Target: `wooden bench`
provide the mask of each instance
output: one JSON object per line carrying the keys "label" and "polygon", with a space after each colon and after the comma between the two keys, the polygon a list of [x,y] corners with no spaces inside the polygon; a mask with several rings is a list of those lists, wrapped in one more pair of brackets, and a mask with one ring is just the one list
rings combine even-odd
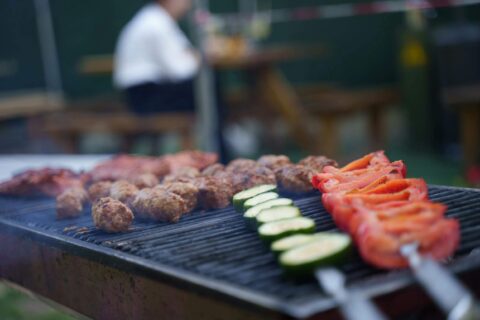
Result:
{"label": "wooden bench", "polygon": [[28,117],[48,112],[57,111],[63,109],[63,103],[62,98],[54,94],[49,94],[43,91],[30,91],[26,92],[17,92],[5,94],[0,97],[0,121],[15,118],[24,117]]}
{"label": "wooden bench", "polygon": [[[35,123],[35,127],[39,130],[49,135],[62,146],[66,153],[78,153],[79,139],[83,134],[95,132],[102,133],[111,133],[122,137],[122,152],[131,152],[131,148],[135,138],[141,135],[157,136],[167,133],[179,133],[181,140],[181,145],[182,149],[190,149],[194,148],[194,135],[195,119],[193,113],[166,113],[144,116],[139,116],[125,111],[107,112],[79,111],[70,111],[46,115],[36,119]],[[154,153],[158,150],[153,150]]]}
{"label": "wooden bench", "polygon": [[458,111],[460,124],[460,138],[462,146],[464,162],[467,167],[472,166],[478,163],[478,158],[480,154],[480,83],[455,87],[443,88],[443,99],[445,103]]}
{"label": "wooden bench", "polygon": [[399,94],[394,88],[379,88],[360,90],[347,90],[336,88],[323,87],[315,92],[306,92],[302,95],[303,103],[308,112],[318,119],[321,124],[321,134],[320,136],[322,141],[321,152],[329,156],[334,157],[338,155],[338,148],[339,142],[337,129],[341,120],[356,113],[363,112],[367,114],[368,118],[369,132],[372,150],[384,147],[385,139],[385,130],[382,115],[386,108],[399,101]]}

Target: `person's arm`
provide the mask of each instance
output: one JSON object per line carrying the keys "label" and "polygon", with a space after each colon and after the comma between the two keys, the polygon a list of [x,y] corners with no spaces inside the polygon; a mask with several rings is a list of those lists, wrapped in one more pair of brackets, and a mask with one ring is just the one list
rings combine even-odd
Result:
{"label": "person's arm", "polygon": [[200,57],[192,47],[189,47],[188,42],[184,37],[175,30],[162,30],[151,34],[154,39],[151,39],[154,49],[154,53],[166,74],[166,76],[175,79],[184,79],[194,76],[198,69],[200,61]]}

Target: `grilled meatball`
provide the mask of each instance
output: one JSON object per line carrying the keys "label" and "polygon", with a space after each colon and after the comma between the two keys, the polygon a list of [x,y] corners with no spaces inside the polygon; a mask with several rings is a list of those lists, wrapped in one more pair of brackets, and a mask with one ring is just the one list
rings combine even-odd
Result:
{"label": "grilled meatball", "polygon": [[92,216],[94,223],[97,228],[105,231],[110,233],[123,232],[128,230],[133,220],[134,216],[131,210],[126,205],[121,202],[110,197],[104,197],[99,199],[93,204],[92,211]]}
{"label": "grilled meatball", "polygon": [[277,181],[280,187],[287,191],[296,193],[313,191],[313,187],[311,183],[311,179],[315,173],[315,171],[305,166],[296,164],[292,164],[279,169],[275,172]]}
{"label": "grilled meatball", "polygon": [[315,171],[318,172],[322,172],[323,168],[326,166],[332,166],[336,167],[338,166],[337,162],[324,156],[309,156],[299,161],[298,165],[303,165],[310,168]]}
{"label": "grilled meatball", "polygon": [[225,166],[219,163],[218,163],[211,165],[206,168],[202,171],[202,175],[205,176],[215,176],[217,173],[226,171],[225,170]]}
{"label": "grilled meatball", "polygon": [[110,197],[114,199],[118,200],[128,206],[130,206],[136,195],[138,191],[138,188],[134,185],[124,180],[120,180],[115,182],[111,185],[110,192]]}
{"label": "grilled meatball", "polygon": [[283,155],[264,155],[257,160],[257,163],[262,166],[264,166],[274,171],[281,168],[286,165],[291,164],[290,160],[287,156]]}
{"label": "grilled meatball", "polygon": [[226,170],[226,171],[234,173],[244,172],[251,169],[256,167],[257,165],[256,161],[250,159],[246,159],[240,158],[241,159],[236,159],[232,161],[227,165]]}
{"label": "grilled meatball", "polygon": [[260,166],[257,166],[243,172],[234,173],[232,177],[232,182],[233,190],[234,194],[243,190],[251,188],[258,185],[267,184],[276,184],[276,178],[274,172],[268,168]]}
{"label": "grilled meatball", "polygon": [[178,194],[157,188],[153,188],[149,198],[144,206],[144,213],[153,220],[172,222],[177,222],[183,214],[188,212],[186,201],[180,196]]}
{"label": "grilled meatball", "polygon": [[132,208],[135,213],[138,217],[144,218],[148,218],[149,216],[148,211],[149,213],[149,202],[151,198],[153,198],[154,193],[154,189],[150,188],[143,188],[145,189],[141,189],[136,195],[135,198],[132,202]]}
{"label": "grilled meatball", "polygon": [[186,182],[173,182],[171,183],[164,184],[156,187],[178,195],[184,200],[188,211],[189,212],[193,211],[197,205],[197,201],[199,190],[194,184]]}
{"label": "grilled meatball", "polygon": [[200,175],[200,171],[197,169],[193,167],[181,167],[174,172],[164,177],[163,182],[163,183],[178,182],[189,182]]}
{"label": "grilled meatball", "polygon": [[106,197],[110,195],[110,190],[112,183],[109,181],[100,181],[93,184],[88,188],[88,192],[89,198],[92,203],[99,199],[99,198]]}
{"label": "grilled meatball", "polygon": [[74,187],[67,189],[59,195],[56,199],[56,213],[58,219],[73,218],[81,215],[83,211],[83,205],[88,202],[88,194],[83,188],[79,187]]}
{"label": "grilled meatball", "polygon": [[158,185],[159,181],[157,177],[153,174],[149,173],[145,173],[137,176],[133,178],[130,182],[135,185],[138,189],[149,188],[151,188],[157,185]]}
{"label": "grilled meatball", "polygon": [[215,209],[224,208],[228,206],[233,195],[233,191],[232,186],[229,180],[224,178],[218,177],[207,176],[205,177],[200,177],[195,180],[195,184],[199,191],[198,194],[198,200],[199,206],[205,209]]}

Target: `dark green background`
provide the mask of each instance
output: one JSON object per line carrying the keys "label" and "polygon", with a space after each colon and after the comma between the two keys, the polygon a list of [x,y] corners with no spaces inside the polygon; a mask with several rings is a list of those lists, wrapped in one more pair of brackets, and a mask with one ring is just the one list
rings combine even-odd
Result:
{"label": "dark green background", "polygon": [[[403,25],[404,15],[396,13],[335,19],[284,23],[275,24],[268,42],[277,43],[308,43],[325,45],[329,51],[320,58],[285,63],[282,67],[289,79],[296,83],[305,83],[325,81],[350,86],[367,86],[373,84],[391,83],[397,81],[397,64],[398,34]],[[111,78],[107,76],[87,76],[79,73],[79,63],[81,58],[87,55],[112,53],[119,30],[143,3],[143,0],[51,0],[52,13],[60,60],[64,88],[67,96],[72,99],[112,92]],[[43,76],[32,0],[0,0],[0,61],[13,60],[17,61],[17,70],[13,75],[0,77],[0,91],[7,91],[40,87],[43,85]],[[274,8],[282,8],[348,2],[342,1],[299,0],[295,1],[281,0],[272,0]],[[437,18],[430,20],[430,25],[438,25],[452,21],[454,9],[439,9]],[[236,7],[236,1],[211,0],[213,12],[228,12]],[[465,10],[467,17],[471,20],[477,20],[480,15],[479,5]]]}

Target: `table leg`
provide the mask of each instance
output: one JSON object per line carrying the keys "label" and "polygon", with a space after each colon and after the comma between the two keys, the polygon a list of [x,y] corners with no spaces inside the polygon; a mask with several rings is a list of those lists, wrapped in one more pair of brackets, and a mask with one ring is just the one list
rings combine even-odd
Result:
{"label": "table leg", "polygon": [[293,89],[279,72],[274,67],[268,66],[256,70],[257,82],[257,88],[269,105],[281,115],[288,124],[297,143],[303,148],[309,151],[315,151],[315,145],[307,129],[307,120],[308,118],[300,103],[300,102]]}
{"label": "table leg", "polygon": [[334,158],[338,155],[338,144],[339,146],[338,140],[337,129],[336,131],[337,120],[335,116],[327,115],[323,115],[320,119],[322,127],[321,128],[321,135],[320,135],[322,142],[322,154]]}
{"label": "table leg", "polygon": [[385,144],[385,133],[384,126],[382,120],[382,108],[379,106],[374,106],[371,108],[369,108],[368,114],[370,141],[372,145],[372,150],[377,150],[383,148]]}
{"label": "table leg", "polygon": [[468,167],[475,164],[477,159],[478,154],[478,150],[480,142],[479,136],[480,120],[480,109],[478,105],[468,105],[460,107],[461,134],[462,145],[464,156],[464,161],[466,166]]}
{"label": "table leg", "polygon": [[68,154],[74,154],[79,153],[79,142],[80,136],[78,133],[72,132],[70,133],[67,132],[63,133],[51,133],[50,135],[55,142],[61,147],[62,151]]}

